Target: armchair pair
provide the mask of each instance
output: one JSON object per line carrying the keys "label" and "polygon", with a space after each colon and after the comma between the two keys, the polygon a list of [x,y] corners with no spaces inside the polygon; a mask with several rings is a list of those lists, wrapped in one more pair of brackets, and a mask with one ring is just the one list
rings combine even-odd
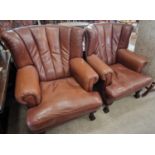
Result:
{"label": "armchair pair", "polygon": [[148,62],[145,57],[138,55],[128,50],[127,49],[129,41],[130,36],[132,31],[132,25],[120,24],[101,23],[89,25],[86,29],[86,33],[87,43],[86,41],[87,53],[86,60],[98,74],[100,78],[99,83],[99,91],[102,97],[105,106],[103,110],[107,113],[109,110],[108,106],[114,101],[126,96],[130,95],[134,92],[136,98],[140,97],[140,93],[141,89],[151,84],[152,82],[152,78],[143,74],[142,70]]}
{"label": "armchair pair", "polygon": [[[103,24],[96,24],[90,25],[85,29],[74,27],[69,27],[54,25],[32,26],[14,29],[7,32],[3,32],[2,39],[10,50],[14,59],[17,69],[15,96],[18,102],[28,107],[26,121],[29,128],[32,132],[41,132],[46,130],[46,128],[53,127],[60,124],[88,113],[91,120],[95,120],[94,112],[104,104],[104,112],[108,112],[109,108],[108,107],[113,101],[136,92],[136,97],[139,97],[139,91],[144,87],[148,86],[152,82],[152,78],[142,74],[142,70],[147,62],[145,58],[127,50],[130,34],[131,36],[132,26],[119,24]],[[83,59],[82,44],[85,35],[86,55],[86,61]]]}

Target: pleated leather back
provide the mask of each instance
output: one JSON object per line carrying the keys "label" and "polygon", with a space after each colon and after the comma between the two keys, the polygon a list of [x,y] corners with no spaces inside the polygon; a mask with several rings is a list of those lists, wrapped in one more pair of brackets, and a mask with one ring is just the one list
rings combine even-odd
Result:
{"label": "pleated leather back", "polygon": [[46,25],[42,26],[31,26],[20,28],[15,29],[7,32],[2,33],[2,39],[8,47],[10,50],[13,56],[17,68],[19,68],[23,67],[27,65],[34,65],[36,68],[39,74],[41,80],[44,81],[53,80],[66,77],[70,75],[69,62],[70,59],[76,57],[81,57],[82,55],[82,44],[83,30],[80,28],[49,25]]}
{"label": "pleated leather back", "polygon": [[86,44],[87,48],[87,52],[88,56],[92,54],[96,54],[106,63],[110,65],[115,63],[116,61],[116,53],[118,49],[123,49],[128,47],[129,39],[132,31],[132,27],[131,25],[123,24],[101,23],[103,24],[94,24],[90,25],[86,28],[87,34],[87,40]]}

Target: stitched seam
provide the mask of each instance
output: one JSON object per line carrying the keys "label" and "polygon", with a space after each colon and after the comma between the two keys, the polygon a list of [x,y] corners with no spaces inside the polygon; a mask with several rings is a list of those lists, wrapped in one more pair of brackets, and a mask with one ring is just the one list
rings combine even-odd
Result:
{"label": "stitched seam", "polygon": [[48,40],[47,30],[45,26],[45,31],[48,45],[48,47],[50,51],[51,58],[51,62],[52,62],[55,74],[55,76],[54,74],[55,78],[57,78],[55,66],[53,61],[52,60],[53,56],[52,55],[52,50],[49,44],[49,38]]}
{"label": "stitched seam", "polygon": [[47,78],[47,74],[46,73],[44,64],[41,57],[40,50],[39,50],[37,42],[33,34],[33,33],[29,27],[29,29],[30,31],[33,39],[34,41],[39,54],[40,59],[44,70],[46,80]]}
{"label": "stitched seam", "polygon": [[117,46],[115,53],[115,58],[113,63],[117,62],[116,61],[117,52],[119,47],[120,40],[122,31],[122,27],[123,27],[120,23],[119,26],[121,26],[121,28],[118,40],[116,41],[118,41]]}
{"label": "stitched seam", "polygon": [[[67,68],[69,67],[70,54],[69,55],[64,49],[64,53],[66,53],[67,57],[66,59],[64,56],[63,60],[64,59],[68,62],[67,65],[68,65]],[[69,54],[70,52],[70,37],[71,39],[70,35],[71,29],[69,31],[69,50],[68,48]],[[65,76],[69,75],[68,74],[65,70]],[[70,74],[70,73],[69,72],[69,74]]]}
{"label": "stitched seam", "polygon": [[[102,32],[104,33],[103,37],[104,35],[104,40],[103,40],[105,48],[104,47],[104,51],[103,52],[101,37],[102,39],[101,35],[99,38],[99,42],[100,46],[99,44],[100,56],[102,60],[104,60],[104,56],[105,56],[105,61],[109,62],[107,60],[106,46],[105,33],[104,27],[102,24]],[[97,30],[98,34],[100,34],[99,29],[98,31],[98,27]],[[105,53],[106,54],[104,54],[104,53]]]}
{"label": "stitched seam", "polygon": [[104,38],[105,44],[105,54],[107,63],[108,65],[108,59],[107,52],[106,39],[106,35],[105,30],[103,25]]}
{"label": "stitched seam", "polygon": [[119,39],[119,43],[117,49],[118,50],[121,39],[122,32],[123,30],[123,25],[122,25],[120,37]]}
{"label": "stitched seam", "polygon": [[61,34],[60,30],[60,26],[58,30],[59,30],[59,35],[58,33],[59,37],[58,40],[59,38],[59,47],[61,60],[63,71],[64,74],[62,75],[66,76],[65,70],[64,69],[64,65],[62,57],[61,45],[60,32]]}
{"label": "stitched seam", "polygon": [[112,65],[114,62],[115,57],[113,56],[115,56],[114,53],[114,48],[113,41],[114,43],[115,41],[117,46],[117,42],[116,42],[114,36],[114,31],[113,30],[114,28],[112,23],[112,41],[111,39],[112,45],[111,46],[112,52],[111,50],[112,56]]}
{"label": "stitched seam", "polygon": [[113,45],[112,47],[113,44],[112,40],[113,42],[112,38],[113,40],[113,24],[111,24],[111,30],[110,28],[111,35],[110,37],[111,41],[110,42],[111,46],[110,44],[111,54],[111,59],[110,64],[112,64],[113,60]]}
{"label": "stitched seam", "polygon": [[[96,48],[96,53],[100,58],[101,56],[101,60],[103,58],[102,55],[103,50],[102,52],[100,46],[101,45],[101,41],[100,40],[98,27],[95,25],[95,26],[97,33],[98,44]],[[98,49],[98,54],[97,52]]]}
{"label": "stitched seam", "polygon": [[33,63],[34,66],[34,63],[32,57],[28,48],[25,42],[19,33],[15,30],[13,31],[16,32],[16,33],[23,43],[25,47],[28,52],[27,52],[30,57],[30,58]]}

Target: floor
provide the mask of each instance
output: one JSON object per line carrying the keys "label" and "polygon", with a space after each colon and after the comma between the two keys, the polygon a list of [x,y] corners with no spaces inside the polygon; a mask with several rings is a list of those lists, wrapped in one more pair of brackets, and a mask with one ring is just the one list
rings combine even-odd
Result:
{"label": "floor", "polygon": [[[101,108],[96,114],[96,120],[94,121],[89,121],[88,117],[87,115],[59,126],[54,128],[47,131],[47,133],[52,134],[85,134],[83,133],[89,134],[93,134],[100,133],[109,134],[114,133],[112,134],[121,133],[134,133],[141,134],[139,133],[148,134],[155,133],[155,92],[152,92],[145,97],[143,98],[136,99],[132,96],[128,97],[125,98],[115,102],[114,103],[110,108],[110,113],[106,114],[103,113]],[[13,105],[12,104],[11,112],[11,116],[9,120],[9,124],[8,133],[28,133],[28,131],[25,123],[26,109],[24,106],[20,106],[17,104]]]}

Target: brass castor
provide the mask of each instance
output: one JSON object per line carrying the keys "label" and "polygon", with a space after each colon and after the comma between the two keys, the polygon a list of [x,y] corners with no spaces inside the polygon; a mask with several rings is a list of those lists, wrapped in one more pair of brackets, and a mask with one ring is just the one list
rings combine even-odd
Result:
{"label": "brass castor", "polygon": [[89,119],[92,121],[96,119],[95,115],[93,114],[95,113],[90,113],[89,115]]}
{"label": "brass castor", "polygon": [[105,106],[103,109],[104,113],[108,113],[110,111],[108,106]]}

